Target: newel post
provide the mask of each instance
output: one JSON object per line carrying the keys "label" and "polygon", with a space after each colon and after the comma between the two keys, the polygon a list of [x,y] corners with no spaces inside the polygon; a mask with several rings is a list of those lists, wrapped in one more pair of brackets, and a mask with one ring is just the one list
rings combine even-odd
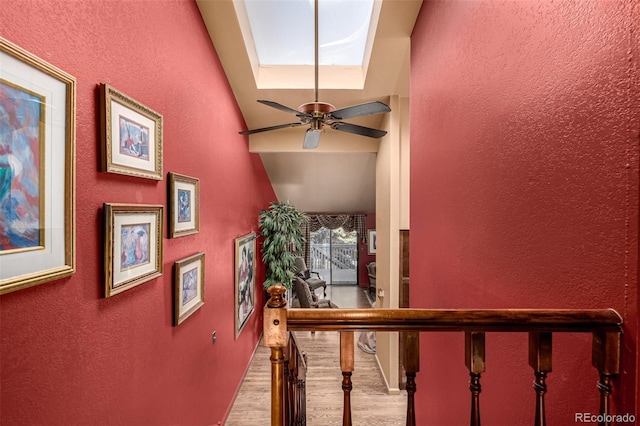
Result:
{"label": "newel post", "polygon": [[286,291],[285,287],[281,285],[274,285],[267,290],[270,296],[268,301],[264,310],[264,320],[263,324],[264,346],[271,348],[271,426],[284,426],[284,349],[287,344],[287,323],[286,300],[282,297]]}

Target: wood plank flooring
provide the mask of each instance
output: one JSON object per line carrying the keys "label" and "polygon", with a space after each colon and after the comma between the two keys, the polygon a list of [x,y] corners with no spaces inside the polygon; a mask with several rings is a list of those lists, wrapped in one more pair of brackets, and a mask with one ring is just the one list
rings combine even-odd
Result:
{"label": "wood plank flooring", "polygon": [[[307,426],[329,426],[342,424],[343,393],[341,388],[342,378],[339,362],[339,334],[335,332],[317,332],[313,335],[309,332],[297,332],[296,336],[302,349],[307,353],[308,366],[307,377]],[[395,426],[405,425],[406,413],[406,392],[396,395],[388,395],[374,355],[366,353],[355,345],[355,370],[352,376],[353,389],[351,393],[353,424],[357,426]],[[261,426],[270,424],[270,350],[261,344],[257,349],[225,425],[230,426]],[[342,308],[352,308],[369,307],[370,303],[362,289],[355,286],[329,285],[327,289],[327,297]],[[360,333],[355,333],[356,340]]]}

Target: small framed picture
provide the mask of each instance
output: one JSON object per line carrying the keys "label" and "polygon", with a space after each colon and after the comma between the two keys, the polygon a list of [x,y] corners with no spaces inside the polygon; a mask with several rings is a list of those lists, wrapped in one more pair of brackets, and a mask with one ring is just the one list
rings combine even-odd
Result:
{"label": "small framed picture", "polygon": [[376,253],[376,230],[374,229],[369,229],[368,232],[368,254],[371,255],[375,255]]}
{"label": "small framed picture", "polygon": [[163,205],[133,205],[104,203],[105,225],[105,297],[109,297],[124,291],[162,275],[163,269]]}
{"label": "small framed picture", "polygon": [[169,203],[170,207],[169,228],[169,237],[174,238],[199,233],[199,181],[198,179],[171,172],[168,174],[169,180]]}
{"label": "small framed picture", "polygon": [[255,265],[256,245],[255,241],[256,237],[255,233],[251,233],[235,239],[235,336],[237,338],[254,310],[255,304]]}
{"label": "small framed picture", "polygon": [[158,180],[163,180],[163,151],[162,147],[163,137],[163,119],[162,115],[143,105],[106,84],[102,84],[100,92],[102,171]]}
{"label": "small framed picture", "polygon": [[204,270],[205,260],[205,252],[200,252],[184,259],[175,262],[174,277],[174,327],[180,324],[187,318],[197,310],[204,304],[204,280],[205,274]]}
{"label": "small framed picture", "polygon": [[76,81],[74,77],[0,37],[0,295],[72,275],[75,271],[75,165]]}

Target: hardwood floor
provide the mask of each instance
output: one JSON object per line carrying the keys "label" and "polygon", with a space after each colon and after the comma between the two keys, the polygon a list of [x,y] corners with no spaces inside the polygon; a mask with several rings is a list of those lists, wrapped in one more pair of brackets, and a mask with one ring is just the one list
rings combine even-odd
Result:
{"label": "hardwood floor", "polygon": [[[313,335],[309,332],[297,332],[296,336],[302,349],[307,353],[308,366],[307,375],[307,425],[314,426],[342,425],[343,393],[341,387],[342,377],[339,361],[339,334],[335,332],[317,332]],[[362,351],[355,345],[355,370],[352,376],[353,389],[351,393],[353,425],[386,426],[404,425],[406,417],[406,392],[396,395],[388,395],[374,355]],[[258,426],[270,424],[270,372],[269,349],[260,344],[256,352],[225,425],[230,426]],[[328,285],[327,290],[327,298],[342,308],[361,308],[370,307],[370,303],[363,289],[355,286],[337,285]]]}
{"label": "hardwood floor", "polygon": [[[367,308],[371,307],[371,302],[367,297],[366,288],[359,287],[355,285],[327,285],[327,294],[326,298],[330,300],[341,308]],[[322,298],[322,291],[317,289],[316,293]]]}

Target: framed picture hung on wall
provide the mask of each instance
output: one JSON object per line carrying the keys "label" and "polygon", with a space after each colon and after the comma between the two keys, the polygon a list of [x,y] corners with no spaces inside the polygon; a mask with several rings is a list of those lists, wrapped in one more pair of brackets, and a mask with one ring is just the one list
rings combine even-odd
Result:
{"label": "framed picture hung on wall", "polygon": [[255,267],[256,245],[255,241],[256,237],[255,233],[251,233],[235,239],[235,336],[238,337],[254,310],[255,304]]}
{"label": "framed picture hung on wall", "polygon": [[6,293],[68,276],[75,272],[75,123],[76,82],[75,78],[5,39],[0,38],[0,148],[0,294]]}
{"label": "framed picture hung on wall", "polygon": [[205,274],[204,270],[205,262],[205,253],[201,252],[175,262],[174,277],[174,325],[179,325],[186,319],[201,307],[204,303],[204,282]]}
{"label": "framed picture hung on wall", "polygon": [[376,234],[376,230],[374,229],[369,229],[368,232],[368,241],[367,239],[368,247],[368,254],[371,255],[375,255],[376,253],[376,247],[377,243]]}
{"label": "framed picture hung on wall", "polygon": [[174,238],[199,233],[199,196],[200,188],[198,179],[171,172],[169,174],[169,204],[170,208],[169,223],[169,237]]}
{"label": "framed picture hung on wall", "polygon": [[101,171],[158,180],[163,180],[163,118],[161,114],[127,96],[123,93],[106,84],[101,84],[100,89],[100,99],[102,167]]}
{"label": "framed picture hung on wall", "polygon": [[105,227],[105,254],[104,258],[105,282],[105,297],[109,297],[161,276],[163,272],[163,205],[133,205],[104,203]]}

